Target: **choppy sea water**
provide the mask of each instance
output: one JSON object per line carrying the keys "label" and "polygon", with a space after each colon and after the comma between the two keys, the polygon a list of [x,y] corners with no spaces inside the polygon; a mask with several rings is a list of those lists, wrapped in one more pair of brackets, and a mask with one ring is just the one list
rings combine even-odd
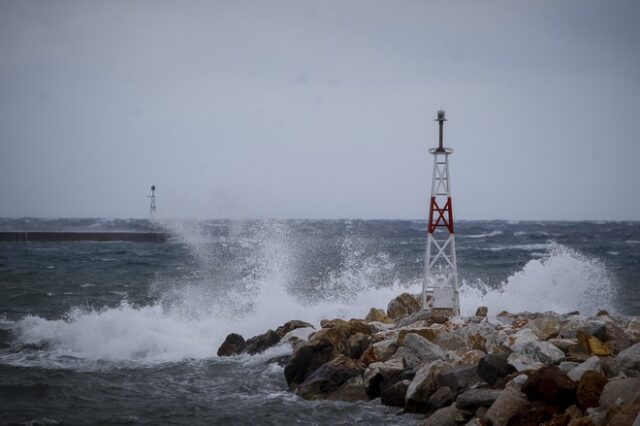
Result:
{"label": "choppy sea water", "polygon": [[[301,400],[288,392],[281,367],[265,361],[288,350],[277,347],[260,356],[217,359],[215,352],[228,333],[237,332],[248,338],[295,318],[317,324],[321,319],[363,317],[371,307],[385,307],[389,300],[402,291],[419,292],[426,239],[426,221],[309,221],[305,220],[265,221],[169,221],[158,224],[173,235],[168,243],[78,242],[52,243],[0,243],[0,423],[27,422],[78,424],[418,424],[421,416],[401,415],[376,401],[357,403]],[[579,311],[589,315],[600,309],[627,315],[640,315],[640,222],[538,222],[470,221],[460,222],[455,230],[464,314],[472,314],[478,305],[487,305],[491,311]],[[0,230],[147,230],[153,227],[145,220],[68,219],[0,219]]]}

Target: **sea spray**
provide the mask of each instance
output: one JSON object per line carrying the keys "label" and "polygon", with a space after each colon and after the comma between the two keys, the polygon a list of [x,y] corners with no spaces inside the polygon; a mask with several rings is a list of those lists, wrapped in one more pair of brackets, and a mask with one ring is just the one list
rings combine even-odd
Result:
{"label": "sea spray", "polygon": [[577,310],[584,314],[591,315],[602,309],[615,311],[614,303],[615,289],[612,279],[606,267],[600,260],[588,257],[570,248],[550,241],[542,258],[530,260],[523,269],[513,274],[497,288],[488,286],[480,280],[474,283],[465,282],[461,289],[461,303],[463,314],[471,315],[477,306],[483,305],[488,307],[490,312],[494,314],[504,310],[512,312],[536,312],[553,311],[561,313]]}

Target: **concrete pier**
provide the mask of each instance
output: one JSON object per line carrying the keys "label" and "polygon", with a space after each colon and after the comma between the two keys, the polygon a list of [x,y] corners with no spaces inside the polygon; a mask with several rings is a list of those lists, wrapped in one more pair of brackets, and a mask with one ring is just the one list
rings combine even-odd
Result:
{"label": "concrete pier", "polygon": [[160,232],[84,232],[80,231],[76,232],[39,231],[0,231],[0,241],[19,242],[28,242],[32,241],[43,242],[58,242],[81,241],[116,241],[139,242],[154,242],[158,243],[167,241],[169,234]]}

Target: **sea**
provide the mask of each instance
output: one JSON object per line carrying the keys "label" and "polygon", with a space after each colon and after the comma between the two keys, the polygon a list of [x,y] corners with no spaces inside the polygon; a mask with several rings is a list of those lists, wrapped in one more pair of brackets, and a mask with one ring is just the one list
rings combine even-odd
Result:
{"label": "sea", "polygon": [[[399,292],[420,292],[426,241],[426,221],[388,220],[200,220],[44,219],[0,219],[0,231],[162,231],[171,234],[166,243],[96,242],[0,242],[0,424],[225,425],[415,425],[424,418],[381,405],[379,399],[368,402],[305,401],[288,391],[281,366],[266,361],[292,351],[280,345],[256,356],[216,357],[217,348],[232,331],[248,338],[296,318],[317,325],[324,318],[363,318],[371,307],[384,308]],[[504,311],[576,311],[588,315],[604,309],[615,315],[640,315],[640,222],[461,221],[456,224],[456,242],[463,315],[472,315],[478,306],[488,306],[490,315]]]}

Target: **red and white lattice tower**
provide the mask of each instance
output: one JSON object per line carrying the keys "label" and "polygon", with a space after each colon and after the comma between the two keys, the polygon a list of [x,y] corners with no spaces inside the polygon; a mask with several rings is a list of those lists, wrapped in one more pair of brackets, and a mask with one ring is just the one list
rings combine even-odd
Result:
{"label": "red and white lattice tower", "polygon": [[[458,316],[460,311],[458,287],[458,279],[454,232],[453,212],[449,174],[449,156],[453,153],[452,149],[443,147],[443,125],[445,120],[445,111],[439,110],[437,120],[439,124],[439,146],[429,151],[434,157],[428,227],[428,236],[424,272],[422,303],[422,308],[452,309]],[[433,297],[428,301],[429,293]]]}

